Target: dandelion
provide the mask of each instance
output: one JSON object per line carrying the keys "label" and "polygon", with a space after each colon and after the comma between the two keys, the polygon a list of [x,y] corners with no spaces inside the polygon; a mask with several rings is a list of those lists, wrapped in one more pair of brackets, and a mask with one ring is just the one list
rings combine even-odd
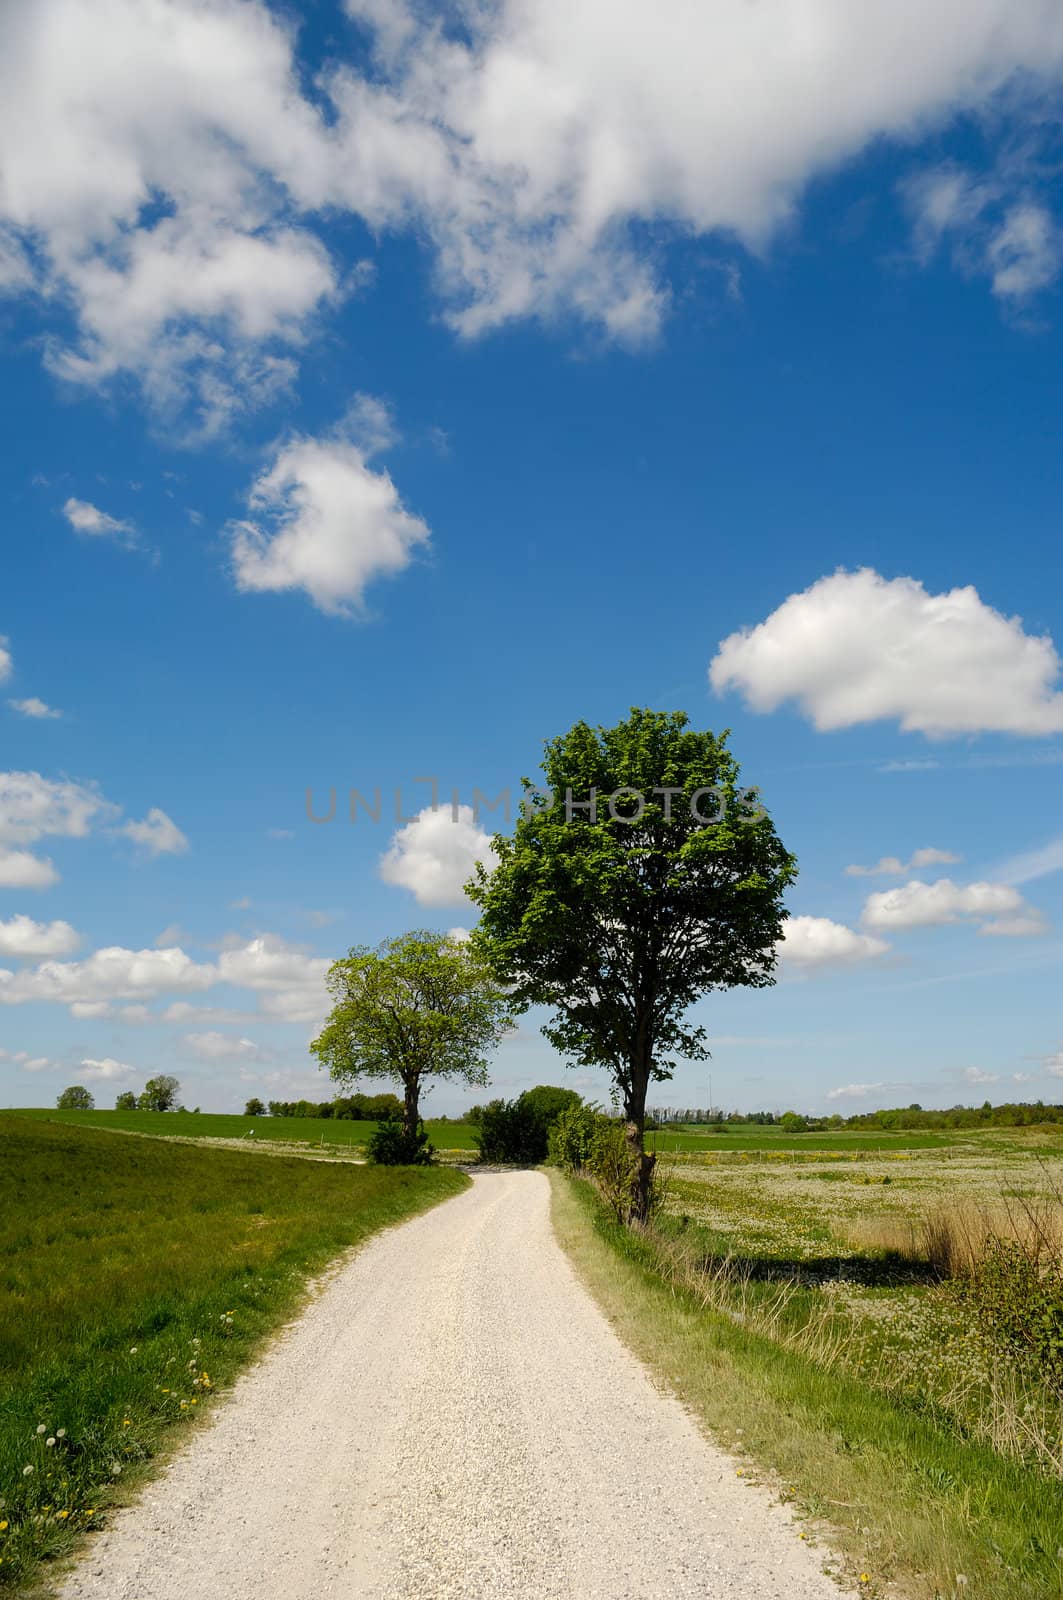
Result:
{"label": "dandelion", "polygon": [[138,1355],[138,1347],[135,1346],[130,1348],[129,1354],[132,1356]]}
{"label": "dandelion", "polygon": [[37,1426],[36,1430],[37,1436],[44,1436],[48,1430],[47,1425],[42,1423]]}
{"label": "dandelion", "polygon": [[56,1438],[61,1440],[66,1437],[67,1431],[65,1428],[59,1428],[56,1433]]}
{"label": "dandelion", "polygon": [[110,1468],[110,1472],[113,1477],[117,1477],[121,1475],[122,1471],[122,1467],[120,1463],[116,1461],[112,1461]]}
{"label": "dandelion", "polygon": [[28,1476],[33,1474],[34,1468],[32,1464],[26,1464],[23,1469],[23,1476]]}
{"label": "dandelion", "polygon": [[862,1584],[866,1584],[870,1582],[870,1575],[865,1572],[859,1575],[859,1582]]}
{"label": "dandelion", "polygon": [[65,1519],[69,1518],[70,1514],[69,1510],[63,1510],[57,1513],[57,1518],[66,1520]]}
{"label": "dandelion", "polygon": [[2,1520],[4,1521],[0,1521],[0,1532],[3,1532],[7,1530],[9,1526],[9,1522],[6,1520]]}
{"label": "dandelion", "polygon": [[127,1427],[131,1426],[131,1419],[127,1418],[123,1420],[122,1426]]}
{"label": "dandelion", "polygon": [[47,1438],[46,1443],[47,1447],[52,1448],[56,1445],[56,1439],[53,1435]]}
{"label": "dandelion", "polygon": [[187,1401],[180,1401],[180,1409],[187,1409]]}

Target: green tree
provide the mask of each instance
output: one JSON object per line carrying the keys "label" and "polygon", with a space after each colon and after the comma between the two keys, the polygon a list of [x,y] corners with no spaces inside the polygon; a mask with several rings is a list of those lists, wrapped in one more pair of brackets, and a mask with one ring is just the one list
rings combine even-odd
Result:
{"label": "green tree", "polygon": [[781,896],[796,874],[796,861],[784,848],[756,795],[741,788],[739,768],[723,736],[692,729],[685,714],[636,710],[613,729],[579,724],[544,747],[545,797],[526,779],[524,802],[512,836],[494,839],[499,865],[490,874],[481,864],[466,890],[482,912],[473,940],[500,980],[511,986],[515,1010],[542,1003],[554,1011],[543,1032],[577,1063],[606,1066],[623,1104],[634,1173],[632,1216],[646,1216],[654,1162],[642,1146],[649,1083],[671,1077],[677,1058],[702,1059],[708,1054],[705,1030],[683,1022],[688,1006],[711,989],[772,984],[785,913]]}
{"label": "green tree", "polygon": [[180,1085],[175,1077],[165,1074],[161,1074],[149,1079],[138,1099],[138,1109],[165,1112],[176,1108]]}
{"label": "green tree", "polygon": [[64,1110],[94,1110],[95,1103],[93,1095],[84,1087],[80,1085],[74,1085],[64,1089],[57,1098],[57,1108]]}
{"label": "green tree", "polygon": [[123,1091],[116,1098],[115,1109],[119,1111],[131,1111],[137,1109],[137,1096],[131,1091]]}
{"label": "green tree", "polygon": [[326,981],[335,1004],[322,1031],[309,1047],[335,1080],[347,1084],[363,1079],[399,1081],[403,1092],[402,1127],[406,1140],[416,1140],[421,1091],[427,1078],[483,1086],[487,1081],[486,1053],[498,1043],[509,1021],[509,1004],[504,991],[468,944],[440,932],[414,931],[383,942],[375,949],[359,946],[331,966]]}
{"label": "green tree", "polygon": [[266,1115],[266,1107],[261,1099],[257,1097],[252,1097],[245,1103],[245,1116],[252,1117],[260,1117]]}

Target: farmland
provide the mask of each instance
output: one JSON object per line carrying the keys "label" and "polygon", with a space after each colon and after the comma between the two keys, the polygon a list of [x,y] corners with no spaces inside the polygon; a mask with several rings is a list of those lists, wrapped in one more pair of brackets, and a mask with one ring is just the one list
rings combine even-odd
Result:
{"label": "farmland", "polygon": [[101,1526],[109,1507],[154,1456],[191,1427],[274,1327],[297,1306],[308,1277],[350,1245],[461,1190],[469,1180],[445,1169],[386,1169],[288,1159],[262,1160],[243,1152],[143,1139],[21,1116],[0,1115],[0,1507],[0,1586],[17,1581],[70,1544],[71,1532]]}
{"label": "farmland", "polygon": [[[319,1146],[336,1154],[362,1149],[375,1123],[364,1121],[310,1117],[257,1117],[206,1113],[97,1110],[91,1111],[60,1111],[52,1109],[13,1110],[9,1115],[76,1126],[190,1139],[261,1140],[272,1143]],[[426,1124],[432,1144],[440,1150],[473,1150],[473,1129],[462,1122],[427,1120]]]}
{"label": "farmland", "polygon": [[[755,1149],[687,1149],[659,1158],[663,1208],[649,1231],[638,1237],[608,1221],[586,1185],[556,1179],[558,1225],[584,1274],[634,1347],[672,1382],[718,1437],[746,1458],[748,1472],[763,1471],[867,1573],[866,1592],[982,1595],[1004,1600],[1059,1594],[1058,1528],[1063,1525],[1063,1393],[1053,1337],[1032,1343],[1033,1313],[1002,1272],[1015,1257],[992,1255],[987,1297],[959,1269],[982,1255],[988,1235],[1029,1239],[1032,1218],[1050,1246],[1041,1273],[1057,1283],[1063,1235],[1063,1139],[1057,1127],[937,1135],[873,1135],[862,1148],[765,1139]],[[1057,1298],[1053,1326],[1063,1332]]]}

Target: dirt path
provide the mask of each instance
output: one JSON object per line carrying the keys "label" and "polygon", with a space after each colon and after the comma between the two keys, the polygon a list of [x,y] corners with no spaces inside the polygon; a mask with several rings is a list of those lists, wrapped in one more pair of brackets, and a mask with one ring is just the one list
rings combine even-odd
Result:
{"label": "dirt path", "polygon": [[578,1283],[550,1228],[548,1181],[538,1173],[478,1176],[470,1191],[375,1239],[335,1276],[158,1481],[98,1539],[61,1591],[64,1600],[396,1600],[506,1597],[510,1600],[701,1600],[838,1600],[838,1591],[771,1495],[736,1478],[734,1461],[705,1442],[676,1401],[657,1390]]}

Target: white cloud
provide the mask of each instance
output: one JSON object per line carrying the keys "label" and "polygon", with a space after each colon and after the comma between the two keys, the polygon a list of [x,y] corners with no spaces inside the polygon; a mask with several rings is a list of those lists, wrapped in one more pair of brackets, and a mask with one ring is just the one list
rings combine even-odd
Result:
{"label": "white cloud", "polygon": [[17,915],[5,922],[0,921],[0,956],[11,957],[18,959],[51,957],[69,954],[80,945],[80,937],[71,925],[64,921],[55,921],[49,924],[38,923],[24,915]]}
{"label": "white cloud", "polygon": [[139,822],[131,821],[121,826],[117,831],[132,840],[152,857],[162,854],[179,854],[188,850],[189,844],[187,838],[167,814],[159,808],[155,807],[150,809],[145,819]]}
{"label": "white cloud", "polygon": [[913,225],[913,239],[917,255],[925,262],[944,241],[951,241],[953,263],[965,274],[988,276],[993,293],[1005,303],[1020,304],[1053,283],[1063,265],[1063,238],[1049,211],[1029,196],[1014,199],[1012,182],[1006,173],[985,180],[951,164],[918,174],[902,187]]}
{"label": "white cloud", "polygon": [[64,516],[77,533],[84,536],[108,538],[130,547],[137,542],[137,532],[131,523],[115,518],[104,512],[91,503],[71,497],[67,499],[62,509]]}
{"label": "white cloud", "polygon": [[723,233],[758,251],[792,217],[803,187],[884,136],[905,141],[969,107],[982,105],[1017,71],[1057,74],[1063,50],[1063,23],[1045,0],[946,0],[930,16],[912,0],[874,0],[855,8],[811,0],[797,12],[766,5],[675,3],[648,23],[637,0],[508,0],[463,14],[463,33],[440,26],[434,13],[412,3],[348,0],[349,12],[376,31],[378,82],[346,74],[335,88],[347,161],[338,187],[373,223],[397,225],[419,217],[433,236],[452,322],[469,334],[516,317],[574,311],[618,338],[650,337],[668,306],[664,277],[644,236],[637,241],[632,225],[669,226],[683,234]]}
{"label": "white cloud", "polygon": [[59,881],[59,875],[50,860],[38,857],[29,852],[0,848],[0,888],[11,888],[37,890],[49,888]]}
{"label": "white cloud", "polygon": [[978,1085],[986,1085],[1000,1083],[1001,1076],[976,1067],[969,1067],[962,1070],[962,1076],[966,1082]]}
{"label": "white cloud", "polygon": [[1046,917],[1039,911],[1034,908],[1027,908],[1024,914],[995,918],[982,924],[977,930],[980,936],[1020,937],[1036,937],[1046,935],[1050,930],[1050,925]]}
{"label": "white cloud", "polygon": [[1061,663],[1050,638],[1026,635],[1019,618],[1007,618],[982,602],[973,586],[933,595],[912,577],[887,580],[868,568],[855,572],[840,571],[791,596],[759,626],[732,634],[722,642],[709,670],[715,691],[740,690],[752,710],[766,713],[793,699],[821,732],[884,719],[898,719],[902,731],[920,731],[934,738],[993,730],[1037,736],[1063,731],[1063,693],[1056,687]]}
{"label": "white cloud", "polygon": [[222,1034],[214,1029],[203,1032],[192,1032],[184,1035],[184,1042],[195,1056],[207,1061],[226,1060],[248,1060],[259,1059],[263,1053],[254,1041]]}
{"label": "white cloud", "polygon": [[78,327],[73,343],[49,349],[51,368],[70,381],[97,385],[124,371],[139,380],[151,401],[165,411],[190,403],[206,430],[289,380],[294,368],[287,351],[304,340],[315,309],[337,291],[336,275],[322,244],[293,217],[292,194],[314,206],[323,193],[317,170],[330,149],[322,118],[301,92],[294,73],[289,30],[262,3],[219,0],[208,6],[193,0],[100,0],[89,9],[79,0],[41,0],[37,5],[0,11],[0,131],[5,180],[0,209],[13,241],[32,238],[40,265],[37,284],[71,304]]}
{"label": "white cloud", "polygon": [[0,682],[4,682],[11,676],[13,669],[13,662],[9,647],[9,642],[6,636],[0,636]]}
{"label": "white cloud", "polygon": [[86,1080],[106,1082],[129,1078],[137,1069],[113,1058],[108,1057],[103,1059],[83,1058],[80,1064],[81,1074]]}
{"label": "white cloud", "polygon": [[884,856],[872,866],[864,866],[856,864],[849,865],[844,869],[847,875],[859,877],[874,876],[901,876],[930,865],[959,863],[962,857],[949,851],[931,847],[916,849],[908,861],[902,862],[897,856]]}
{"label": "white cloud", "polygon": [[180,926],[175,923],[171,923],[156,937],[153,943],[156,948],[167,948],[181,944],[186,941],[188,937]]}
{"label": "white cloud", "polygon": [[241,946],[223,951],[219,958],[220,981],[261,992],[259,1006],[262,1014],[276,1021],[317,1024],[328,1012],[330,1001],[325,985],[325,976],[331,963],[328,959],[316,957],[274,935],[262,935]]}
{"label": "white cloud", "polygon": [[412,891],[420,905],[447,906],[464,902],[464,885],[471,877],[477,860],[491,870],[497,863],[490,836],[480,825],[471,806],[463,805],[457,808],[457,818],[450,806],[426,807],[410,822],[396,832],[389,848],[380,860],[380,874],[384,881]]}
{"label": "white cloud", "polygon": [[789,966],[801,969],[811,969],[832,966],[849,966],[873,959],[890,949],[885,941],[856,931],[824,917],[798,916],[787,919],[778,948],[781,959]]}
{"label": "white cloud", "polygon": [[[652,338],[670,303],[662,256],[672,237],[713,236],[715,264],[729,239],[759,253],[792,220],[806,186],[885,138],[905,145],[966,111],[983,109],[1020,74],[1059,79],[1063,26],[1055,0],[944,0],[929,13],[913,0],[806,0],[800,8],[677,0],[652,19],[635,0],[510,0],[462,9],[459,28],[413,0],[347,0],[350,14],[373,32],[377,55],[295,62],[293,48],[299,7],[283,17],[259,0],[37,0],[0,9],[0,133],[5,179],[0,201],[0,290],[38,292],[71,308],[76,328],[69,344],[51,343],[48,364],[68,381],[99,385],[128,372],[163,411],[190,405],[207,431],[286,386],[317,315],[345,289],[319,235],[322,218],[352,212],[375,230],[405,229],[430,242],[451,323],[469,336],[517,317],[576,315],[620,341]],[[1035,199],[998,199],[979,257],[997,295],[1015,298],[1050,277],[1055,243]],[[938,227],[955,227],[965,202],[937,202]]]}
{"label": "white cloud", "polygon": [[219,980],[216,967],[194,963],[181,949],[135,951],[121,947],[104,947],[79,962],[48,961],[33,969],[13,973],[0,968],[0,1003],[13,1004],[48,1001],[66,1004],[112,999],[141,999],[164,993],[206,989]]}
{"label": "white cloud", "polygon": [[1009,885],[983,881],[961,886],[944,877],[931,884],[915,879],[904,885],[868,895],[862,919],[866,927],[888,930],[947,925],[967,917],[981,919],[1012,915],[1026,910],[1021,894]]}
{"label": "white cloud", "polygon": [[34,772],[0,772],[0,846],[30,844],[46,836],[85,837],[96,823],[112,820],[119,811],[94,788],[66,780],[49,780]]}
{"label": "white cloud", "polygon": [[1063,1050],[1045,1058],[1043,1064],[1045,1072],[1048,1076],[1063,1078]]}
{"label": "white cloud", "polygon": [[364,447],[338,432],[322,438],[295,436],[280,447],[269,469],[257,479],[248,498],[252,519],[236,522],[229,529],[236,587],[248,592],[303,590],[319,609],[344,616],[363,609],[365,587],[376,578],[398,572],[409,565],[418,547],[429,542],[428,525],[406,509],[387,471],[370,468]]}
{"label": "white cloud", "polygon": [[1022,884],[1039,879],[1063,869],[1063,836],[1050,841],[1037,849],[1011,857],[995,870],[995,875],[999,880],[1013,884]]}
{"label": "white cloud", "polygon": [[48,720],[60,719],[63,714],[60,710],[53,708],[35,695],[24,699],[8,699],[8,705],[23,716],[33,719]]}
{"label": "white cloud", "polygon": [[826,1098],[832,1100],[845,1098],[862,1099],[878,1097],[887,1091],[910,1088],[909,1084],[880,1081],[867,1083],[852,1083],[835,1087],[827,1091]]}

